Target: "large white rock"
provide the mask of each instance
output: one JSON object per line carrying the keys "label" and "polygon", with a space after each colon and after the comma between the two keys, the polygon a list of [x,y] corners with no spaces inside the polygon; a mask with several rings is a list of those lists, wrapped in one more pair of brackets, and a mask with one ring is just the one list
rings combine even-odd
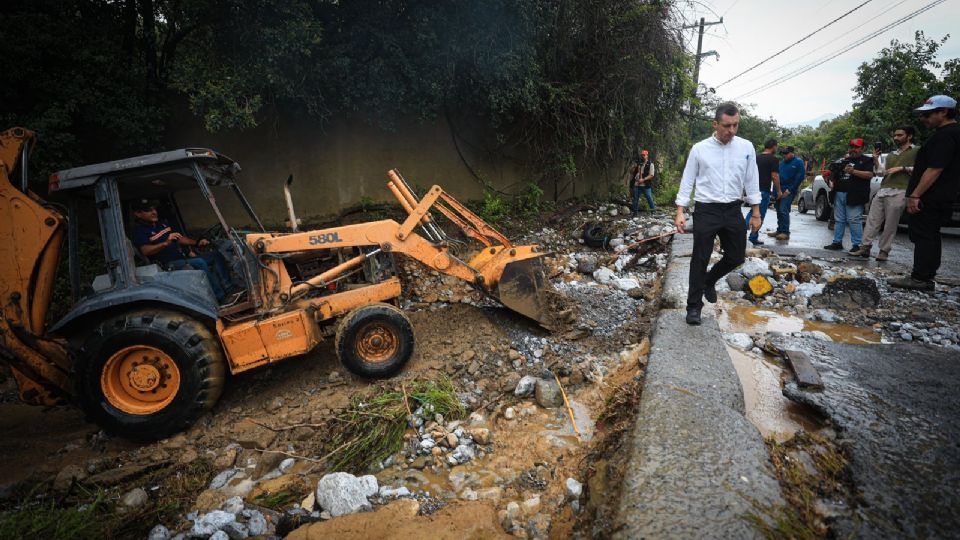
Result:
{"label": "large white rock", "polygon": [[190,532],[190,536],[205,538],[209,537],[229,523],[236,520],[236,515],[231,513],[219,510],[213,510],[199,518],[194,524]]}
{"label": "large white rock", "polygon": [[774,275],[768,263],[762,259],[755,257],[751,257],[746,259],[739,272],[749,279],[759,275],[770,276]]}
{"label": "large white rock", "polygon": [[343,471],[324,475],[318,482],[316,490],[316,499],[320,506],[335,517],[373,509],[367,498],[370,487],[369,483]]}
{"label": "large white rock", "polygon": [[537,381],[537,377],[527,375],[521,378],[514,391],[514,395],[518,397],[528,397],[533,395]]}
{"label": "large white rock", "polygon": [[631,278],[615,278],[612,283],[619,289],[624,291],[628,291],[633,288],[637,288],[641,285],[638,280]]}
{"label": "large white rock", "polygon": [[582,492],[582,483],[573,478],[567,478],[565,482],[565,488],[567,496],[573,499],[577,499],[581,496]]}
{"label": "large white rock", "polygon": [[359,482],[360,481],[364,491],[365,496],[369,497],[377,495],[379,490],[379,486],[377,478],[373,475],[366,475],[358,478]]}
{"label": "large white rock", "polygon": [[598,282],[604,284],[608,283],[615,278],[615,274],[610,270],[605,267],[601,267],[596,270],[592,274],[594,279]]}
{"label": "large white rock", "polygon": [[825,284],[821,283],[802,283],[797,286],[796,294],[805,298],[809,298],[815,295],[822,294]]}
{"label": "large white rock", "polygon": [[743,351],[748,351],[753,348],[753,340],[747,333],[732,333],[723,335],[724,339],[733,347]]}

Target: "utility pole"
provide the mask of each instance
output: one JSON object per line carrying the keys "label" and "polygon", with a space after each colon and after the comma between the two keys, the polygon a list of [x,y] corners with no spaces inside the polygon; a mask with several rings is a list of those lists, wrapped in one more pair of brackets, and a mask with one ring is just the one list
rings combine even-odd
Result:
{"label": "utility pole", "polygon": [[719,58],[718,53],[713,50],[702,53],[702,46],[703,36],[705,26],[717,25],[723,23],[723,17],[720,17],[719,21],[706,22],[705,18],[701,17],[698,25],[690,25],[682,27],[684,28],[694,28],[699,27],[699,32],[697,50],[695,57],[695,66],[693,74],[694,90],[694,95],[691,100],[690,105],[690,112],[693,113],[694,105],[694,101],[698,87],[699,81],[699,75],[701,60],[704,57],[712,55]]}

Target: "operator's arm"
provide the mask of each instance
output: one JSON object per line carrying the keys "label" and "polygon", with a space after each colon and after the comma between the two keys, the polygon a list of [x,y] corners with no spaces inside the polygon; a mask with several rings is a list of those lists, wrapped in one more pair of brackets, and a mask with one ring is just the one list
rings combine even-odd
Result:
{"label": "operator's arm", "polygon": [[775,188],[775,192],[778,198],[779,198],[782,192],[779,173],[775,171],[771,172],[771,177]]}
{"label": "operator's arm", "polygon": [[675,220],[675,224],[680,233],[684,233],[686,224],[684,214],[693,192],[695,181],[699,171],[698,156],[698,149],[694,145],[689,155],[682,176],[680,186],[675,202],[677,209]]}
{"label": "operator's arm", "polygon": [[139,248],[141,252],[145,257],[149,258],[166,248],[171,244],[180,240],[183,238],[181,234],[176,232],[171,232],[164,241],[156,244],[142,244]]}

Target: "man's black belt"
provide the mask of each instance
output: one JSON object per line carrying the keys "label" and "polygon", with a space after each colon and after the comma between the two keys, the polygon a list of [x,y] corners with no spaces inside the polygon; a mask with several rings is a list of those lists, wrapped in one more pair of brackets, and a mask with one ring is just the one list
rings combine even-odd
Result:
{"label": "man's black belt", "polygon": [[716,202],[698,202],[695,204],[700,205],[709,206],[724,207],[739,206],[744,202],[739,199],[738,200],[727,202],[720,203]]}

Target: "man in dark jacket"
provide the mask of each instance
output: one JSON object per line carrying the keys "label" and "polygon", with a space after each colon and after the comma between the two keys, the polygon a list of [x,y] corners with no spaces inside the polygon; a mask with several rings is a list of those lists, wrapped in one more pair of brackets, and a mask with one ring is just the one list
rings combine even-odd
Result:
{"label": "man in dark jacket", "polygon": [[941,262],[941,250],[940,223],[951,211],[952,203],[957,197],[960,190],[960,126],[957,122],[957,100],[944,95],[930,97],[917,111],[923,124],[936,130],[918,153],[906,192],[909,234],[915,246],[912,274],[905,278],[889,280],[889,284],[896,287],[931,291],[935,289],[934,278]]}
{"label": "man in dark jacket", "polygon": [[849,153],[846,159],[842,174],[837,181],[835,189],[836,194],[834,208],[836,221],[833,242],[823,248],[829,250],[840,250],[844,249],[842,242],[845,230],[849,225],[852,247],[850,253],[859,251],[863,230],[862,224],[864,207],[869,199],[871,181],[874,175],[872,157],[863,155],[864,143],[862,138],[851,139],[849,146]]}

